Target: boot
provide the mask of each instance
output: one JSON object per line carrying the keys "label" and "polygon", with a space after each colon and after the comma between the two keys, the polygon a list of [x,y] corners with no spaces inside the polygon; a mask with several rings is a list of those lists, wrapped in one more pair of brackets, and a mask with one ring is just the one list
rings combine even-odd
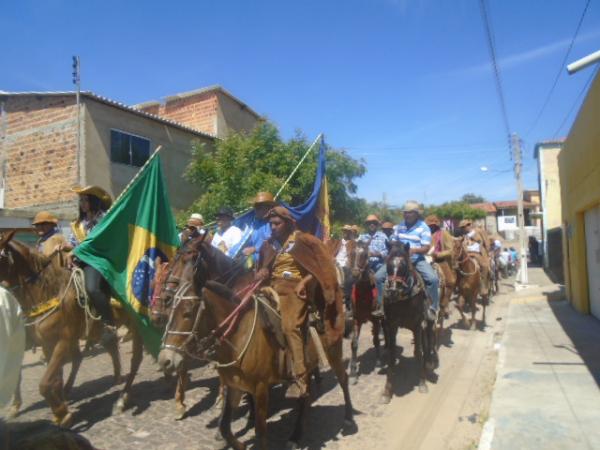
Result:
{"label": "boot", "polygon": [[306,383],[303,378],[295,378],[292,382],[288,387],[284,396],[289,399],[299,399],[308,396],[308,388]]}
{"label": "boot", "polygon": [[376,318],[380,319],[384,317],[384,312],[383,305],[382,305],[378,303],[377,304],[375,308],[372,312],[372,316],[375,318]]}

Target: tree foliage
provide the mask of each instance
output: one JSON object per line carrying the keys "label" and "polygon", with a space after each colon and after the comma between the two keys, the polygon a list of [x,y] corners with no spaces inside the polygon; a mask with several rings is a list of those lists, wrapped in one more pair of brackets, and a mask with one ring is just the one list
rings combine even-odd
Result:
{"label": "tree foliage", "polygon": [[[308,149],[310,144],[300,132],[287,142],[282,139],[276,127],[266,121],[247,134],[235,133],[222,140],[218,140],[213,151],[209,151],[202,145],[194,145],[193,156],[185,174],[186,179],[198,186],[203,193],[192,206],[191,210],[201,212],[209,222],[217,211],[221,206],[228,206],[237,211],[245,210],[251,206],[251,201],[257,192],[262,191],[277,192]],[[330,199],[330,207],[333,220],[344,221],[360,208],[361,200],[355,197],[357,187],[354,180],[366,172],[364,161],[351,158],[345,151],[328,148],[327,155],[327,175]],[[280,195],[280,199],[294,205],[304,203],[312,191],[317,166],[318,148],[315,148],[300,167],[290,182]]]}
{"label": "tree foliage", "polygon": [[474,208],[468,203],[461,201],[454,201],[450,202],[447,202],[440,205],[432,205],[427,208],[426,209],[425,215],[434,214],[443,220],[448,219],[459,220],[466,219],[470,219],[472,220],[484,218],[486,217],[486,212],[482,210]]}
{"label": "tree foliage", "polygon": [[460,201],[468,204],[481,203],[485,202],[486,200],[482,196],[474,194],[475,193],[466,193],[461,197]]}

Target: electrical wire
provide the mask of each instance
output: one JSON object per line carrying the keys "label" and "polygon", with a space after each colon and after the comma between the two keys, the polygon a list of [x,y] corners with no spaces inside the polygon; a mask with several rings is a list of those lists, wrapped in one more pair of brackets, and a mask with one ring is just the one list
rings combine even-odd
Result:
{"label": "electrical wire", "polygon": [[559,69],[552,85],[539,112],[538,113],[532,125],[527,132],[526,135],[527,137],[534,130],[547,107],[554,91],[567,63],[567,60],[574,45],[574,43],[577,37],[591,1],[592,0],[587,0],[585,6],[581,15],[570,43],[564,56],[559,67]]}

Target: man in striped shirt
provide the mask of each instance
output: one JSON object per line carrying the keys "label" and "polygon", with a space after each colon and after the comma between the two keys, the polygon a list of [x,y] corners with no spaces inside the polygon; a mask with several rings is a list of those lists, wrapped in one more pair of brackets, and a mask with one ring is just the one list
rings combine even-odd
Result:
{"label": "man in striped shirt", "polygon": [[414,201],[407,201],[403,210],[404,220],[395,227],[395,232],[391,240],[398,241],[404,244],[409,243],[411,259],[415,268],[421,276],[426,286],[427,293],[432,302],[432,306],[428,312],[428,316],[429,320],[436,320],[438,309],[439,311],[439,279],[435,271],[430,264],[426,261],[425,256],[431,248],[432,239],[430,230],[427,224],[422,220],[420,208],[418,203]]}

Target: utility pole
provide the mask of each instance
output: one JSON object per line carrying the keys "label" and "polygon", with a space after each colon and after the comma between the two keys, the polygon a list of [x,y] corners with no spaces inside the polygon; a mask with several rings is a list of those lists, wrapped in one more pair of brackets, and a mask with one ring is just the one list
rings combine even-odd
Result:
{"label": "utility pole", "polygon": [[82,185],[81,174],[81,126],[80,93],[80,60],[79,56],[72,56],[73,62],[72,66],[73,70],[72,75],[73,76],[72,80],[76,87],[76,111],[77,119],[76,123],[77,131],[76,135],[77,145],[76,144],[77,154],[76,160],[77,166],[77,180],[78,184]]}
{"label": "utility pole", "polygon": [[520,252],[520,260],[521,260],[519,272],[517,276],[517,281],[521,284],[525,285],[528,284],[527,253],[524,219],[523,191],[522,172],[522,158],[521,141],[517,134],[513,133],[511,137],[511,142],[513,151],[514,169],[516,182],[517,186],[518,216]]}

